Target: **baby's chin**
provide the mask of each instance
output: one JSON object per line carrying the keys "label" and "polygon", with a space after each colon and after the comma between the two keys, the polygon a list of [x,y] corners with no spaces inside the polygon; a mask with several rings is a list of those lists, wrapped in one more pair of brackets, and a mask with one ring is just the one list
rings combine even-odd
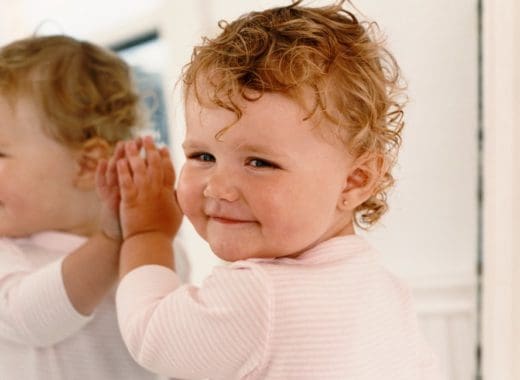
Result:
{"label": "baby's chin", "polygon": [[212,251],[216,256],[222,260],[229,262],[233,262],[241,260],[246,259],[241,251],[233,248],[229,246],[224,246],[220,244],[211,244],[210,242],[210,247]]}
{"label": "baby's chin", "polygon": [[7,238],[16,238],[26,236],[28,235],[22,235],[21,231],[17,231],[12,228],[14,227],[10,225],[6,225],[5,220],[2,215],[1,217],[0,215],[0,237]]}
{"label": "baby's chin", "polygon": [[33,233],[22,230],[19,230],[7,227],[1,226],[0,224],[0,237],[9,238],[23,238],[31,235]]}
{"label": "baby's chin", "polygon": [[273,259],[282,256],[278,251],[274,252],[266,250],[255,249],[246,243],[242,245],[235,242],[230,242],[226,243],[220,242],[208,242],[213,253],[222,260],[229,262],[233,262],[250,259]]}

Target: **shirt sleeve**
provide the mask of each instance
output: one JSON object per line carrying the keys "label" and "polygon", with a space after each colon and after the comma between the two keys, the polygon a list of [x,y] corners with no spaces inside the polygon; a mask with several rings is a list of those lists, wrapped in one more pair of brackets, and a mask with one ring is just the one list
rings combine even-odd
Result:
{"label": "shirt sleeve", "polygon": [[16,246],[8,243],[4,240],[0,240],[0,337],[19,344],[37,347],[46,347],[51,346],[69,337],[75,333],[93,318],[84,316],[75,310],[69,299],[63,282],[61,268],[62,260],[58,260],[40,268],[33,268]]}
{"label": "shirt sleeve", "polygon": [[138,267],[123,278],[118,289],[116,299],[119,324],[123,338],[131,354],[140,365],[154,372],[173,377],[188,378],[224,378],[241,378],[251,372],[261,363],[267,343],[269,324],[269,290],[261,272],[247,267],[217,267],[200,288],[188,285],[182,285],[177,274],[168,268],[156,265]]}

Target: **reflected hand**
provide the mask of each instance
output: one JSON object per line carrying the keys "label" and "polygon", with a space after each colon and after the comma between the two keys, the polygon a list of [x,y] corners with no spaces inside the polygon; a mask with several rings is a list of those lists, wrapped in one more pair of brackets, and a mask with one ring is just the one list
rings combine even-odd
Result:
{"label": "reflected hand", "polygon": [[99,162],[96,172],[96,189],[98,196],[102,202],[100,217],[100,227],[102,232],[111,239],[121,241],[122,235],[119,220],[119,205],[121,200],[117,170],[117,161],[125,157],[124,142],[118,142],[112,156],[108,161],[104,160]]}

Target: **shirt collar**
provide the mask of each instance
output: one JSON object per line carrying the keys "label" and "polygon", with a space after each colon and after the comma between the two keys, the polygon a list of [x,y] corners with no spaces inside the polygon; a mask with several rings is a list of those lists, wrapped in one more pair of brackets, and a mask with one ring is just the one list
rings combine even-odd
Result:
{"label": "shirt collar", "polygon": [[291,264],[317,264],[335,261],[342,260],[362,254],[368,259],[376,259],[377,253],[367,241],[359,235],[352,234],[348,235],[335,237],[317,244],[297,256],[293,257],[265,258],[258,258],[248,259],[257,262],[277,262]]}
{"label": "shirt collar", "polygon": [[319,243],[296,257],[295,260],[304,261],[307,263],[319,263],[344,259],[348,257],[357,255],[361,253],[365,254],[369,252],[373,252],[373,250],[369,243],[362,237],[358,235],[353,234],[351,235],[341,236],[335,237]]}

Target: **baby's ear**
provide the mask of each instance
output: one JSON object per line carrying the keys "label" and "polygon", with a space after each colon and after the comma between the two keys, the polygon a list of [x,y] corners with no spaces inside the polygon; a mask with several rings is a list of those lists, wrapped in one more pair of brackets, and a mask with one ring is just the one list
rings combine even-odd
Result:
{"label": "baby's ear", "polygon": [[98,137],[94,137],[84,142],[80,149],[76,152],[76,159],[78,166],[78,171],[73,184],[80,190],[93,190],[95,187],[95,176],[98,163],[103,159],[108,159],[111,154],[111,145],[105,140]]}
{"label": "baby's ear", "polygon": [[386,160],[381,156],[373,154],[365,154],[354,161],[352,166],[346,179],[346,183],[340,198],[338,206],[340,209],[353,211],[353,210],[371,197],[374,193],[380,181],[388,169]]}

